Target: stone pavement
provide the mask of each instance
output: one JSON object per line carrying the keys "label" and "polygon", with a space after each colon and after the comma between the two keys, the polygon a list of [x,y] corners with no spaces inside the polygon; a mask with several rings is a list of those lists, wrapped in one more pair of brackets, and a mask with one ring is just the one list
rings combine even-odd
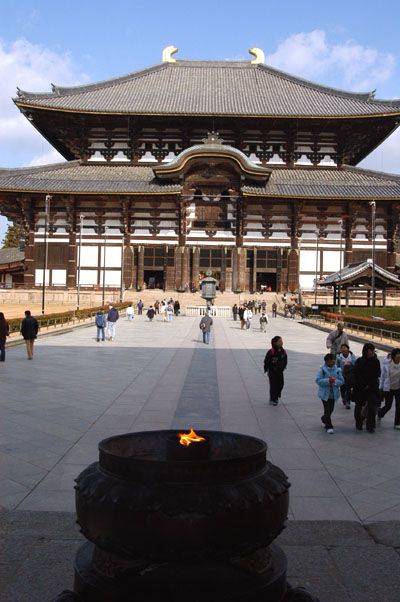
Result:
{"label": "stone pavement", "polygon": [[[224,429],[263,437],[269,445],[269,458],[286,471],[292,484],[289,527],[279,538],[289,558],[289,575],[294,585],[302,584],[328,602],[381,600],[398,600],[400,565],[400,523],[400,506],[400,433],[393,430],[393,416],[387,415],[375,434],[355,432],[352,414],[338,403],[334,415],[335,435],[327,435],[320,426],[321,402],[316,398],[315,373],[325,352],[325,333],[282,318],[270,319],[267,334],[259,333],[255,320],[252,331],[241,331],[237,322],[216,318],[211,346],[203,346],[197,318],[179,318],[169,324],[138,317],[131,323],[120,320],[115,342],[96,343],[94,326],[38,340],[33,361],[27,362],[23,346],[9,349],[6,362],[0,366],[0,506],[5,509],[0,513],[0,599],[4,602],[45,602],[61,589],[72,586],[72,556],[81,539],[74,525],[73,479],[89,463],[97,459],[97,442],[105,437],[126,431],[168,428]],[[263,372],[263,359],[270,337],[280,333],[290,356],[282,404],[274,408],[267,403],[267,384]],[[359,354],[362,345],[353,344],[354,351]],[[38,577],[32,587],[32,574]]]}
{"label": "stone pavement", "polygon": [[[321,403],[316,397],[315,372],[322,359],[326,334],[280,317],[270,321],[267,334],[260,333],[255,327],[249,332],[241,331],[237,322],[216,318],[211,346],[203,346],[197,318],[180,317],[170,324],[159,321],[150,324],[144,317],[136,317],[132,324],[123,319],[118,324],[116,342],[96,343],[93,326],[38,341],[34,361],[27,362],[24,347],[11,348],[0,370],[0,506],[10,509],[70,511],[74,510],[73,479],[88,463],[97,460],[97,444],[102,438],[122,432],[164,428],[196,428],[221,429],[246,433],[264,438],[268,442],[270,459],[286,471],[292,484],[290,518],[305,520],[346,520],[375,521],[400,519],[400,432],[393,430],[393,416],[388,414],[374,435],[355,431],[352,413],[338,403],[334,415],[335,435],[327,435],[320,425]],[[282,404],[274,408],[267,403],[267,384],[263,372],[263,357],[271,335],[282,334],[290,357]],[[354,351],[359,354],[361,345],[354,343]]]}

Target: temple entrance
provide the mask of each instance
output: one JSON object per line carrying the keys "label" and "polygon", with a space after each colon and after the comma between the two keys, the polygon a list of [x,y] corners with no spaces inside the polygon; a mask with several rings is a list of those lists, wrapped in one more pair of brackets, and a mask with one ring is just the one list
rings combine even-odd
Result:
{"label": "temple entrance", "polygon": [[163,289],[164,285],[164,273],[163,269],[159,270],[144,270],[144,282],[147,289]]}
{"label": "temple entrance", "polygon": [[276,273],[256,272],[256,285],[257,291],[267,291],[272,290],[270,291],[276,292],[277,288],[277,277]]}

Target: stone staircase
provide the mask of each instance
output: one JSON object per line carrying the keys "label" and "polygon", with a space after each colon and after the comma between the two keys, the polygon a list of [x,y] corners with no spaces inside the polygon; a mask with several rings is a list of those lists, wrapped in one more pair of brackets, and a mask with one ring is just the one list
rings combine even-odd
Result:
{"label": "stone staircase", "polygon": [[[201,296],[200,292],[192,293],[188,292],[164,291],[158,289],[150,290],[151,289],[138,292],[127,290],[124,295],[124,301],[132,302],[136,305],[140,298],[144,302],[145,306],[152,304],[157,300],[167,299],[171,298],[179,301],[181,307],[185,307],[189,305],[204,305],[205,303]],[[274,300],[280,307],[281,301],[280,295],[274,292],[258,294],[243,293],[239,294],[228,292],[222,293],[218,292],[213,305],[220,306],[232,306],[236,303],[237,305],[249,300],[254,300],[265,301],[269,310]]]}

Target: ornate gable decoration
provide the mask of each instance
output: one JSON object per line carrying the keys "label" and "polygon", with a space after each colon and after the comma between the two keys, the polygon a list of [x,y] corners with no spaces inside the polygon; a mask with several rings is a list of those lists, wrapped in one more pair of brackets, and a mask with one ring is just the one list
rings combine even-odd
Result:
{"label": "ornate gable decoration", "polygon": [[248,180],[266,183],[271,173],[271,169],[254,163],[241,151],[229,145],[225,145],[217,132],[209,132],[206,138],[202,140],[203,144],[195,145],[184,150],[168,164],[154,166],[153,170],[156,177],[160,179],[179,180],[185,179],[196,170],[202,178],[210,180],[228,172],[235,174],[237,179],[241,181]]}

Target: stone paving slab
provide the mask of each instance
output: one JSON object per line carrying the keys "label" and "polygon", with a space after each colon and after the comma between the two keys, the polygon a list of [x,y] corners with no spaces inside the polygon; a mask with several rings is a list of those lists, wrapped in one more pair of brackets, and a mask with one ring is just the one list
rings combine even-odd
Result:
{"label": "stone paving slab", "polygon": [[[400,523],[382,523],[378,525],[364,526],[357,522],[343,521],[289,521],[287,527],[277,540],[284,550],[288,559],[288,581],[295,586],[303,586],[320,598],[321,602],[396,602],[400,588]],[[0,599],[4,602],[48,602],[63,589],[72,588],[73,580],[73,560],[78,547],[84,540],[78,532],[74,513],[58,512],[46,512],[0,511],[1,550],[0,561]]]}

